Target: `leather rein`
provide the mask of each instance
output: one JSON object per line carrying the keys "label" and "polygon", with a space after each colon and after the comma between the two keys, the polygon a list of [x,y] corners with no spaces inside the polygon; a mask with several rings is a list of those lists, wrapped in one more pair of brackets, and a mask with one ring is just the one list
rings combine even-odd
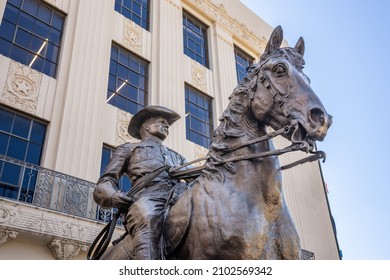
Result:
{"label": "leather rein", "polygon": [[[202,161],[208,160],[212,158],[216,161],[215,165],[222,165],[229,162],[234,162],[242,160],[246,160],[257,159],[272,156],[279,156],[283,154],[295,151],[304,151],[311,154],[310,156],[286,165],[282,166],[280,170],[285,170],[296,166],[302,164],[322,159],[324,163],[327,155],[322,151],[314,151],[314,145],[312,142],[302,141],[293,141],[293,144],[284,148],[254,154],[231,157],[224,159],[218,158],[209,155],[195,160],[175,168],[170,171],[171,176],[177,178],[184,178],[197,176],[205,167],[205,165],[181,171],[179,170],[192,164]],[[253,93],[257,88],[258,80],[271,94],[274,101],[281,109],[288,119],[291,115],[285,104],[285,99],[281,93],[277,89],[267,75],[261,71],[259,66],[259,70],[256,71],[256,81],[252,88]],[[288,134],[293,130],[294,130],[292,134],[299,129],[297,121],[293,124],[290,124],[279,130],[270,132],[265,135],[234,146],[230,147],[224,151],[224,154],[234,151],[240,148],[248,146],[257,143],[264,142],[283,134]]]}

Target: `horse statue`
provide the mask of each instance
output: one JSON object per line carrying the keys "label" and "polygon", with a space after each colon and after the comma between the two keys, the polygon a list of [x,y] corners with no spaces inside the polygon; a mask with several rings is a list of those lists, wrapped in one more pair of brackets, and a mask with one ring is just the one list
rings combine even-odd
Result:
{"label": "horse statue", "polygon": [[[310,86],[309,78],[302,71],[304,64],[304,40],[300,38],[294,48],[288,47],[281,48],[283,37],[282,27],[278,26],[273,31],[259,62],[249,67],[246,75],[231,94],[229,104],[220,118],[220,125],[215,129],[206,162],[200,169],[194,168],[196,177],[186,184],[182,183],[176,185],[167,204],[160,243],[160,255],[164,259],[300,259],[300,240],[284,199],[282,189],[282,170],[304,162],[324,158],[324,153],[315,150],[314,141],[324,139],[331,124],[332,119]],[[88,253],[88,259],[97,259],[103,254],[109,243],[120,212],[115,217],[96,238]],[[292,151],[303,151],[312,155],[300,161],[281,167],[277,156]],[[281,149],[274,149],[271,139],[281,135],[293,143],[289,146]],[[182,165],[175,171],[170,170],[172,177],[183,178],[182,174],[192,177],[188,170],[181,171]],[[113,248],[120,246],[120,241],[115,241]],[[201,169],[201,174],[196,174]]]}
{"label": "horse statue", "polygon": [[[258,63],[250,66],[245,77],[234,90],[230,97],[230,103],[220,118],[220,124],[215,130],[208,155],[201,175],[194,180],[170,207],[166,214],[161,245],[162,254],[169,259],[300,259],[300,240],[283,196],[281,167],[277,156],[283,153],[296,150],[314,153],[314,141],[324,139],[331,124],[332,119],[310,86],[310,80],[302,71],[304,64],[304,40],[300,38],[294,48],[288,47],[281,48],[283,37],[282,27],[278,26],[274,30]],[[291,141],[293,145],[277,151],[270,140],[276,135],[281,135]]]}

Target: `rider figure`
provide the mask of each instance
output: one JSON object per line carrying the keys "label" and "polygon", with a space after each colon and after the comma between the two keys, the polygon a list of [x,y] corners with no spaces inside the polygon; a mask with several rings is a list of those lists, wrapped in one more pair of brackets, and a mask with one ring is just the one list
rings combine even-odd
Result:
{"label": "rider figure", "polygon": [[117,189],[119,179],[124,173],[129,177],[134,186],[146,175],[163,166],[169,166],[173,167],[182,165],[187,162],[184,157],[162,144],[163,140],[168,136],[168,127],[181,117],[175,112],[167,108],[159,106],[148,106],[134,115],[128,127],[128,132],[132,136],[142,141],[138,143],[127,143],[117,147],[106,169],[98,181],[94,193],[94,200],[103,207],[114,207],[120,209],[128,209],[124,218],[124,222],[127,233],[123,239],[104,254],[102,259],[160,259],[159,243],[162,227],[164,210],[169,193],[178,181],[170,177],[169,172],[165,171],[161,173],[151,181],[148,185],[137,192],[130,198]]}

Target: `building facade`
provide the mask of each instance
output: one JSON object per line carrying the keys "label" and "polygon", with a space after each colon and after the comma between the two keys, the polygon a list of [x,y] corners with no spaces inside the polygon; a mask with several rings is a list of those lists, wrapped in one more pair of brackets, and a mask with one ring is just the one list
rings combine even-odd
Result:
{"label": "building facade", "polygon": [[[173,109],[183,117],[170,128],[170,135],[164,143],[191,160],[205,156],[212,132],[228,102],[228,97],[244,74],[247,66],[256,61],[264,50],[273,28],[237,0],[100,0],[92,1],[70,0],[0,0],[0,183],[0,259],[85,259],[88,247],[112,214],[112,210],[100,209],[92,199],[93,189],[113,150],[119,144],[136,141],[127,134],[127,126],[132,116],[145,106],[158,104]],[[319,163],[313,162],[283,172],[285,196],[302,242],[303,254],[306,259],[339,259],[339,249]],[[298,153],[281,157],[282,165],[303,157]],[[130,188],[130,182],[124,178],[119,187],[125,191]],[[286,139],[275,139],[275,146],[288,146]],[[115,234],[120,235],[124,229],[119,225]]]}

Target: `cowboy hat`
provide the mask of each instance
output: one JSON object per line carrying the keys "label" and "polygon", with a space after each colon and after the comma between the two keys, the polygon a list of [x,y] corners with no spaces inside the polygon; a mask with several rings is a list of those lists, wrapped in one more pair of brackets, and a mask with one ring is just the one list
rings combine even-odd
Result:
{"label": "cowboy hat", "polygon": [[141,125],[148,119],[155,117],[161,117],[165,119],[169,125],[171,125],[180,118],[179,114],[172,110],[162,106],[152,105],[154,106],[148,106],[144,108],[135,114],[130,121],[128,128],[128,133],[133,137],[137,139],[141,139],[140,130]]}

